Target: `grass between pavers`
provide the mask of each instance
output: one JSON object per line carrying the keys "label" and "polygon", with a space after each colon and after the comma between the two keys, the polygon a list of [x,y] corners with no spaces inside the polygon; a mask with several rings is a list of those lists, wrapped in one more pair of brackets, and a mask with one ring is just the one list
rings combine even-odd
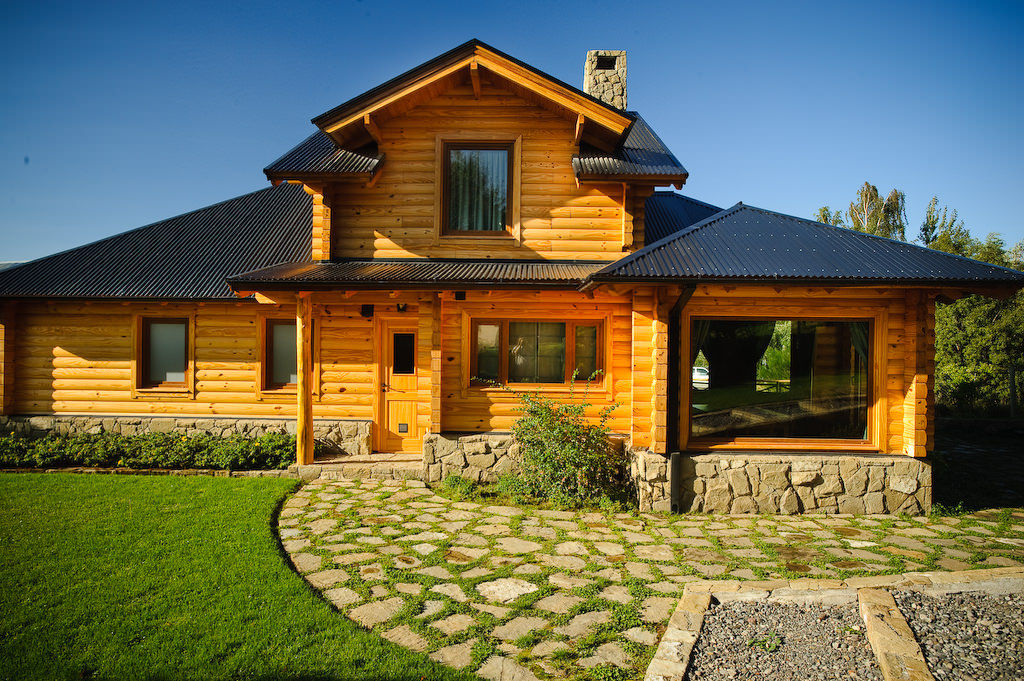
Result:
{"label": "grass between pavers", "polygon": [[123,679],[245,678],[250,679],[474,679],[391,643],[343,618],[291,569],[280,552],[273,521],[274,510],[297,485],[294,481],[265,478],[146,477],[21,474],[0,477],[0,679],[116,678]]}

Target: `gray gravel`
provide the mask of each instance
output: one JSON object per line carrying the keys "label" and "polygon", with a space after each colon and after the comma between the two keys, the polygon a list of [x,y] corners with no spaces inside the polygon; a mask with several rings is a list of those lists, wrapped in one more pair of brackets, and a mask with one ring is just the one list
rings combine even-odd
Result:
{"label": "gray gravel", "polygon": [[[762,679],[776,681],[820,681],[837,679],[882,680],[864,632],[864,626],[855,606],[806,606],[760,602],[714,604],[707,612],[699,639],[694,649],[687,677],[690,681],[705,681]],[[778,648],[773,653],[750,643],[757,640],[774,640],[773,634],[778,637]]]}
{"label": "gray gravel", "polygon": [[920,644],[929,667],[936,679],[947,679],[961,681],[1016,681],[1024,677],[1024,595],[955,594],[935,597],[913,592],[895,592],[894,597]]}

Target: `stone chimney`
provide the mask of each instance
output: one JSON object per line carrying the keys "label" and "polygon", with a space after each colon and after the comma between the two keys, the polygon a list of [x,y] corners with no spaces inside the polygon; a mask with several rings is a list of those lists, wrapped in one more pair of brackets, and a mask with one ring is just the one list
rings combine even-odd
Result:
{"label": "stone chimney", "polygon": [[588,94],[614,107],[625,110],[627,106],[627,98],[626,79],[627,75],[626,50],[592,50],[587,52],[584,71],[583,91]]}

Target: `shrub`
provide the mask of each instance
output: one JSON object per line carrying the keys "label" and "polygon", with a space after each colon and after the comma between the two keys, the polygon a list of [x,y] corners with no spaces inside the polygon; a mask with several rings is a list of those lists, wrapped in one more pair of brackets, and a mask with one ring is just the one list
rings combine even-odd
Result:
{"label": "shrub", "polygon": [[571,389],[569,399],[564,403],[532,392],[515,393],[520,402],[518,410],[521,414],[511,429],[521,449],[519,469],[503,476],[499,483],[499,490],[516,499],[547,499],[557,506],[573,507],[607,504],[610,499],[620,497],[624,490],[625,459],[621,450],[610,441],[607,422],[616,404],[601,409],[595,423],[585,416],[591,406],[585,392],[582,399],[576,399],[575,389]]}
{"label": "shrub", "polygon": [[130,436],[104,433],[100,434],[48,435],[38,438],[26,438],[13,435],[0,436],[0,468],[51,468],[73,466],[180,469],[189,468],[251,470],[285,468],[295,460],[295,437],[282,434],[267,434],[257,438],[232,437],[220,438],[203,434],[191,436],[158,433]]}

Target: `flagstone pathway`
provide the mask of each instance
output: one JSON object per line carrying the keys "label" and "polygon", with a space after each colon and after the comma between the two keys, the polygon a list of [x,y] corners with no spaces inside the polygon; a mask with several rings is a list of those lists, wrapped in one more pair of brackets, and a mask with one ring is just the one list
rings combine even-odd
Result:
{"label": "flagstone pathway", "polygon": [[906,519],[892,517],[667,515],[554,511],[453,501],[437,495],[416,480],[315,481],[304,486],[283,504],[278,525],[281,541],[297,571],[348,617],[397,644],[488,679],[507,681],[584,676],[612,666],[640,678],[687,582],[705,578],[751,580],[808,577],[838,578],[919,570],[954,570],[1024,564],[1024,511],[981,513],[961,517]]}

